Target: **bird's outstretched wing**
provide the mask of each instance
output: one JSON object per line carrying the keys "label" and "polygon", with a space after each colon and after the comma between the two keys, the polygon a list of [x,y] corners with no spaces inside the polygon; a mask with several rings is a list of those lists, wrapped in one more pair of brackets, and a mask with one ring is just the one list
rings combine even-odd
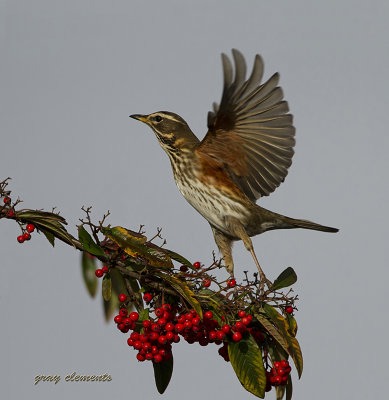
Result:
{"label": "bird's outstretched wing", "polygon": [[292,161],[295,130],[293,123],[293,116],[288,113],[289,109],[287,102],[283,100],[283,90],[278,86],[279,76],[277,72],[265,82],[261,83],[263,72],[263,62],[260,56],[256,55],[253,69],[250,76],[246,81],[246,64],[244,58],[240,52],[234,49],[232,52],[235,65],[235,74],[233,78],[233,69],[230,59],[223,53],[222,58],[224,77],[224,86],[220,106],[214,103],[214,111],[208,113],[208,131],[205,137],[195,150],[204,157],[210,157],[222,167],[227,168],[234,182],[250,199],[255,200],[262,196],[268,195],[276,189],[285,178]]}

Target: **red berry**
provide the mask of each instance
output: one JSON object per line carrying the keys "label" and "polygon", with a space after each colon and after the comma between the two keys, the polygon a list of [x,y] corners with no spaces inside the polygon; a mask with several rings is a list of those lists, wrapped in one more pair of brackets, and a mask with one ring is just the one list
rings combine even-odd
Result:
{"label": "red berry", "polygon": [[35,228],[34,224],[29,224],[26,226],[26,230],[30,233],[32,233],[35,229]]}
{"label": "red berry", "polygon": [[288,375],[285,375],[281,377],[281,385],[286,385],[286,384],[288,380]]}
{"label": "red berry", "polygon": [[103,276],[103,272],[102,269],[97,269],[95,272],[96,277],[100,278]]}
{"label": "red berry", "polygon": [[242,338],[242,334],[239,332],[235,332],[232,337],[232,339],[236,342],[240,341]]}
{"label": "red berry", "polygon": [[237,330],[238,331],[242,333],[246,331],[246,325],[243,324],[242,321],[237,321],[235,325],[235,326]]}
{"label": "red berry", "polygon": [[236,280],[234,279],[228,279],[227,282],[227,286],[230,288],[232,288],[236,286]]}
{"label": "red berry", "polygon": [[109,268],[106,266],[105,265],[102,269],[103,273],[105,274],[109,272]]}
{"label": "red berry", "polygon": [[142,342],[138,340],[136,341],[135,341],[133,346],[134,346],[135,349],[140,350],[142,347]]}
{"label": "red berry", "polygon": [[180,271],[183,272],[187,272],[188,271],[188,267],[186,265],[182,265],[180,268]]}
{"label": "red berry", "polygon": [[162,345],[163,345],[167,344],[167,340],[168,341],[166,337],[166,336],[163,335],[158,338],[158,342]]}
{"label": "red berry", "polygon": [[151,332],[149,338],[149,339],[151,342],[155,342],[158,341],[159,335],[157,332]]}
{"label": "red berry", "polygon": [[166,339],[170,342],[174,340],[174,333],[170,331],[168,331],[165,336],[166,336]]}
{"label": "red berry", "polygon": [[11,201],[12,200],[8,197],[4,197],[3,201],[5,204],[9,204]]}
{"label": "red berry", "polygon": [[30,240],[31,238],[31,237],[30,233],[26,232],[23,234],[24,239],[26,240]]}
{"label": "red berry", "polygon": [[117,325],[117,327],[119,330],[123,330],[125,327],[126,326],[122,323],[121,323]]}
{"label": "red berry", "polygon": [[140,334],[137,332],[132,332],[130,336],[130,338],[134,340],[135,341],[139,340]]}
{"label": "red berry", "polygon": [[212,319],[213,317],[213,313],[211,311],[207,311],[204,315],[204,318],[208,319]]}
{"label": "red berry", "polygon": [[161,308],[166,312],[170,312],[171,311],[171,307],[170,304],[166,303],[164,304],[163,304]]}
{"label": "red berry", "polygon": [[165,330],[168,332],[173,331],[175,327],[173,323],[170,322],[165,325]]}
{"label": "red berry", "polygon": [[184,327],[184,325],[180,323],[179,323],[177,324],[176,324],[174,329],[176,333],[179,333],[183,331]]}
{"label": "red berry", "polygon": [[159,318],[157,322],[159,326],[160,325],[162,327],[164,327],[166,325],[167,321],[163,318]]}
{"label": "red berry", "polygon": [[145,359],[148,360],[152,360],[154,357],[151,353],[147,353],[145,356]]}
{"label": "red berry", "polygon": [[284,368],[288,367],[289,366],[289,362],[286,360],[282,360],[281,363],[281,367]]}
{"label": "red berry", "polygon": [[203,283],[204,287],[209,287],[211,285],[211,281],[205,279],[204,281],[203,279]]}
{"label": "red berry", "polygon": [[127,309],[123,308],[119,310],[119,315],[123,317],[126,317],[128,312]]}
{"label": "red berry", "polygon": [[246,312],[242,310],[238,312],[238,316],[241,318],[245,317],[246,316]]}
{"label": "red berry", "polygon": [[14,216],[14,211],[13,210],[9,210],[6,215],[11,218]]}
{"label": "red berry", "polygon": [[24,235],[21,235],[17,237],[17,240],[19,243],[23,243],[25,240]]}
{"label": "red berry", "polygon": [[277,369],[277,374],[281,376],[283,376],[287,374],[285,370],[286,369],[280,368]]}
{"label": "red berry", "polygon": [[226,334],[222,331],[217,331],[217,339],[220,340],[224,340],[226,336]]}
{"label": "red berry", "polygon": [[151,301],[153,297],[150,293],[145,293],[143,296],[144,301],[147,303]]}
{"label": "red berry", "polygon": [[281,367],[281,363],[277,361],[275,362],[274,363],[274,367],[276,370],[280,368]]}
{"label": "red berry", "polygon": [[159,317],[162,317],[164,312],[162,309],[163,308],[157,308],[155,311],[155,315]]}
{"label": "red berry", "polygon": [[275,376],[274,379],[274,385],[277,386],[281,385],[282,381],[282,377],[280,376]]}
{"label": "red berry", "polygon": [[139,318],[139,314],[136,312],[132,312],[129,316],[132,321],[136,322]]}
{"label": "red berry", "polygon": [[242,319],[242,323],[246,326],[248,326],[251,322],[249,318],[247,317],[243,317]]}
{"label": "red berry", "polygon": [[191,313],[188,313],[184,315],[185,319],[189,321],[191,321],[194,317],[195,316]]}
{"label": "red berry", "polygon": [[154,332],[158,333],[160,331],[160,327],[157,323],[153,323],[151,326],[151,331]]}
{"label": "red berry", "polygon": [[143,333],[143,335],[142,333],[139,337],[140,342],[144,343],[148,342],[149,338],[148,334]]}
{"label": "red berry", "polygon": [[138,353],[136,357],[138,360],[139,361],[144,361],[145,360],[145,356],[144,356],[139,353]]}
{"label": "red berry", "polygon": [[117,314],[114,318],[114,322],[118,324],[122,323],[123,319],[122,316],[118,315]]}
{"label": "red berry", "polygon": [[144,320],[143,323],[142,322],[144,328],[147,329],[151,327],[152,323],[150,320]]}
{"label": "red berry", "polygon": [[227,323],[226,326],[225,324],[222,328],[222,331],[226,334],[230,333],[231,328],[230,327]]}
{"label": "red berry", "polygon": [[198,261],[194,263],[193,266],[195,269],[200,269],[201,266],[200,261],[199,263]]}
{"label": "red berry", "polygon": [[285,309],[285,310],[288,314],[292,314],[293,312],[293,307],[291,306],[287,306]]}
{"label": "red berry", "polygon": [[159,354],[155,354],[153,357],[153,361],[156,363],[160,363],[163,359],[163,357]]}
{"label": "red berry", "polygon": [[191,322],[192,322],[192,325],[197,326],[199,325],[201,321],[200,322],[200,318],[196,317],[194,317]]}
{"label": "red berry", "polygon": [[134,340],[130,338],[127,339],[127,343],[129,346],[133,346],[134,344]]}
{"label": "red berry", "polygon": [[127,296],[123,293],[122,293],[118,295],[118,298],[120,302],[125,302],[127,300]]}

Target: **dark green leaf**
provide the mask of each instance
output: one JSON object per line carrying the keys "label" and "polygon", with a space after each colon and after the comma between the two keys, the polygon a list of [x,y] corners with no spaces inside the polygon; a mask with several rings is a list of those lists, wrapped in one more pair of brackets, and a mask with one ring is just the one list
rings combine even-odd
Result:
{"label": "dark green leaf", "polygon": [[243,387],[257,397],[264,398],[266,383],[266,375],[263,363],[261,348],[260,349],[251,335],[248,335],[238,342],[229,342],[228,346],[228,350],[230,361],[239,380]]}
{"label": "dark green leaf", "polygon": [[100,256],[104,255],[104,250],[99,246],[95,243],[91,236],[85,229],[81,224],[78,228],[78,236],[82,246],[84,250],[96,256]]}
{"label": "dark green leaf", "polygon": [[293,389],[292,380],[291,376],[289,376],[286,386],[286,399],[284,400],[291,400],[292,398]]}
{"label": "dark green leaf", "polygon": [[283,397],[285,393],[285,386],[283,385],[281,386],[277,386],[275,387],[276,393],[276,400],[281,400]]}
{"label": "dark green leaf", "polygon": [[112,292],[112,288],[111,279],[109,274],[106,274],[103,279],[102,284],[102,294],[105,301],[109,301],[111,298]]}
{"label": "dark green leaf", "polygon": [[277,290],[293,285],[297,280],[297,276],[293,268],[289,267],[282,272],[274,282],[271,288],[271,290]]}
{"label": "dark green leaf", "polygon": [[124,279],[122,275],[117,269],[113,268],[110,269],[110,274],[112,282],[112,288],[113,290],[116,294],[123,293],[127,294],[127,291]]}
{"label": "dark green leaf", "polygon": [[81,263],[83,279],[88,292],[92,298],[96,295],[98,280],[95,274],[96,267],[94,258],[90,257],[86,252],[82,252],[82,258]]}
{"label": "dark green leaf", "polygon": [[303,370],[303,359],[301,349],[299,344],[296,338],[292,336],[289,330],[289,325],[286,319],[274,308],[268,304],[264,303],[263,308],[273,324],[277,327],[277,329],[287,343],[288,344],[287,349],[285,349],[292,358],[296,367],[299,376],[300,378]]}
{"label": "dark green leaf", "polygon": [[288,314],[286,316],[289,326],[289,331],[293,337],[295,337],[297,333],[298,328],[297,323],[295,319],[292,315]]}
{"label": "dark green leaf", "polygon": [[163,361],[159,363],[153,363],[155,381],[157,389],[160,394],[163,394],[165,391],[170,382],[173,370],[173,357],[169,360]]}
{"label": "dark green leaf", "polygon": [[105,301],[104,298],[102,298],[103,302],[104,313],[106,322],[111,322],[111,319],[113,315],[117,310],[119,305],[119,301],[117,295],[115,296],[111,296],[111,298],[109,301]]}
{"label": "dark green leaf", "polygon": [[195,270],[192,263],[191,263],[184,257],[177,253],[167,249],[165,249],[165,250],[170,257],[174,260],[180,263],[189,267],[190,268]]}
{"label": "dark green leaf", "polygon": [[54,235],[50,232],[43,229],[39,230],[43,233],[52,246],[54,247],[55,243],[55,239]]}

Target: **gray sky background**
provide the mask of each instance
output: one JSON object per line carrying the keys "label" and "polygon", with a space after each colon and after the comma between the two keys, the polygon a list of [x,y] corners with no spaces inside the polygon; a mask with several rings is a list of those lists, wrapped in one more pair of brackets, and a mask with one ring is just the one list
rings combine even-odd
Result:
{"label": "gray sky background", "polygon": [[[128,118],[128,114],[168,110],[181,114],[200,137],[206,133],[206,115],[213,101],[220,101],[222,82],[220,53],[235,47],[243,51],[250,69],[256,52],[265,59],[265,77],[280,71],[282,86],[294,117],[297,130],[296,154],[287,179],[271,196],[260,201],[263,206],[291,217],[302,218],[341,228],[337,235],[302,230],[269,232],[254,239],[256,251],[268,276],[274,278],[287,266],[294,266],[300,280],[294,287],[300,298],[296,315],[305,365],[302,379],[294,381],[294,399],[360,399],[385,397],[388,373],[388,244],[387,215],[388,125],[385,117],[389,103],[389,3],[385,1],[248,1],[112,1],[0,0],[0,115],[1,127],[0,178],[13,177],[10,188],[24,200],[24,207],[50,209],[55,205],[67,219],[73,234],[83,205],[92,205],[96,221],[108,208],[112,214],[108,223],[136,229],[144,223],[150,236],[161,226],[169,247],[194,260],[210,263],[215,245],[208,224],[188,205],[175,187],[168,160],[149,128]],[[82,284],[78,253],[59,243],[53,250],[43,236],[34,234],[30,243],[17,244],[18,227],[10,221],[1,221],[0,338],[0,382],[4,398],[52,399],[85,398],[161,398],[155,389],[151,363],[137,363],[134,351],[128,348],[125,336],[103,321],[100,299],[90,300]],[[174,346],[175,372],[164,399],[250,398],[236,378],[230,365],[217,356],[217,346],[203,347],[181,343]],[[65,383],[63,377],[74,371],[83,374],[111,373],[112,383]],[[245,268],[254,273],[256,267],[241,243],[236,243],[234,253],[238,280]],[[35,375],[60,374],[62,382],[33,384]]]}

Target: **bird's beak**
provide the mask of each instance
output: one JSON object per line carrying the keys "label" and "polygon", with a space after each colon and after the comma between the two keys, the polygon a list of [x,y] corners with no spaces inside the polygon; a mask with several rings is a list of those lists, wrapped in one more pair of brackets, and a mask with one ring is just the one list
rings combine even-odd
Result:
{"label": "bird's beak", "polygon": [[147,115],[135,114],[129,116],[132,118],[138,120],[142,122],[146,123],[148,122]]}

